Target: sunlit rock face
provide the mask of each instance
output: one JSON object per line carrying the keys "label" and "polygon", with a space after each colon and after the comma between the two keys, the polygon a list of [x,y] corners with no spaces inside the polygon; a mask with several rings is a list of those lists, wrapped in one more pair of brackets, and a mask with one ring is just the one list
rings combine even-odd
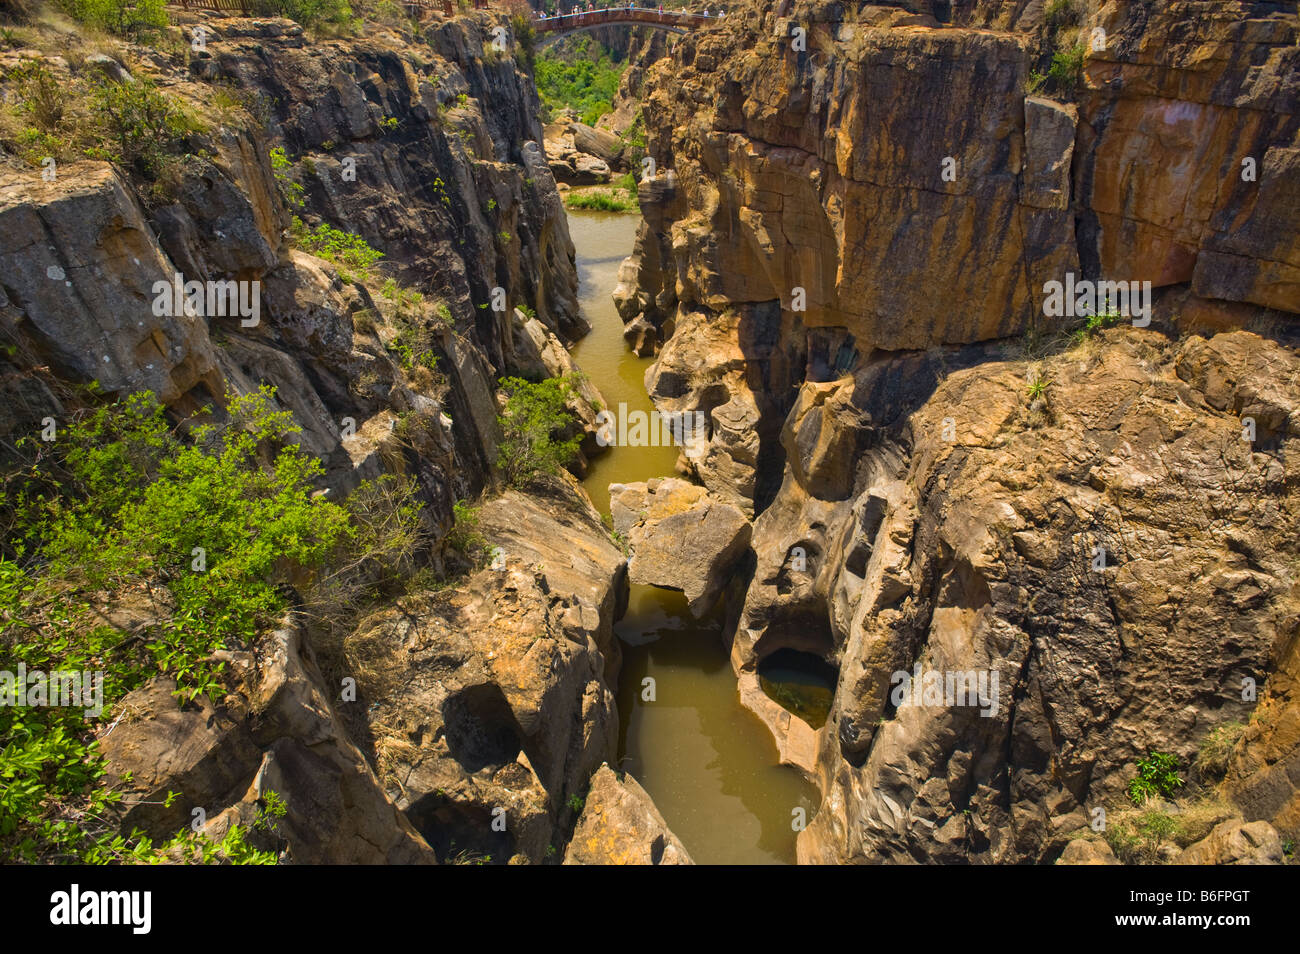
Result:
{"label": "sunlit rock face", "polygon": [[[707,449],[681,464],[715,494],[753,511],[755,567],[734,627],[732,661],[743,677],[783,647],[820,655],[839,667],[839,683],[816,761],[824,806],[798,845],[802,861],[1050,861],[1097,804],[1120,804],[1134,760],[1159,747],[1189,764],[1210,729],[1251,715],[1241,680],[1270,684],[1228,777],[1243,816],[1295,832],[1295,784],[1281,781],[1295,763],[1292,540],[1251,511],[1290,512],[1289,448],[1297,436],[1294,323],[1300,308],[1300,207],[1297,14],[1266,3],[1075,3],[1077,15],[1059,22],[1030,0],[904,1],[847,9],[837,4],[753,5],[685,38],[643,78],[648,147],[660,174],[640,186],[644,221],[615,298],[639,351],[659,354],[646,385],[662,411],[704,411],[711,424]],[[1114,329],[1074,346],[1043,347],[1079,316],[1046,317],[1046,284],[1067,278],[1150,283],[1156,330]],[[892,676],[921,669],[998,674],[1001,705],[991,709],[898,705]],[[1082,54],[1078,88],[1038,82],[1057,50]],[[1101,548],[1112,562],[1090,569]]]}

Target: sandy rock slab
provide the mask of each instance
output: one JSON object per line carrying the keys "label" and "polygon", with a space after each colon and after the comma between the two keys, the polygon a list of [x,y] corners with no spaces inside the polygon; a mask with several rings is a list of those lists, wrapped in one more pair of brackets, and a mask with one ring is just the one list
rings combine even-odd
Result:
{"label": "sandy rock slab", "polygon": [[1241,817],[1222,822],[1216,826],[1207,837],[1187,848],[1175,860],[1175,864],[1192,865],[1275,865],[1284,863],[1281,838],[1271,824],[1264,821],[1245,822]]}
{"label": "sandy rock slab", "polygon": [[611,514],[617,531],[627,537],[632,553],[628,568],[630,581],[681,590],[686,594],[691,613],[698,618],[711,608],[748,547],[753,528],[741,510],[712,494],[706,488],[675,478],[656,478],[646,482],[610,485]]}
{"label": "sandy rock slab", "polygon": [[594,774],[586,802],[564,860],[563,865],[689,865],[694,863],[683,845],[670,830],[647,792],[629,774],[620,778],[605,764]]}

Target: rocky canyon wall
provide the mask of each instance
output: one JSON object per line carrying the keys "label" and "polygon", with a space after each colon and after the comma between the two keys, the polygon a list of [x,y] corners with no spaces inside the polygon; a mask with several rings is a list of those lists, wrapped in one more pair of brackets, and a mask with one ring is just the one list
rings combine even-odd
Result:
{"label": "rocky canyon wall", "polygon": [[[518,61],[491,48],[495,13],[434,20],[416,36],[367,25],[363,38],[311,38],[293,21],[176,12],[186,36],[204,28],[204,48],[163,50],[133,44],[87,59],[12,45],[0,57],[8,81],[38,61],[60,83],[87,84],[102,70],[130,85],[147,82],[198,117],[173,181],[143,180],[124,164],[88,160],[61,162],[54,177],[16,155],[0,155],[0,392],[5,446],[95,401],[151,389],[177,420],[205,406],[221,418],[230,399],[268,385],[302,431],[297,440],[327,466],[319,490],[341,498],[367,478],[406,473],[419,483],[436,577],[455,502],[497,487],[498,376],[541,378],[574,370],[564,347],[587,330],[577,308],[574,254],[562,205],[544,155],[536,89]],[[297,618],[225,659],[235,677],[227,697],[180,710],[162,678],[128,695],[105,749],[110,777],[132,804],[121,824],[167,838],[203,807],[215,840],[234,822],[248,822],[268,789],[288,802],[286,860],[316,863],[421,862],[469,857],[541,862],[553,857],[575,820],[572,806],[601,762],[613,759],[617,721],[611,689],[619,661],[611,626],[621,612],[626,561],[568,475],[540,499],[512,493],[485,507],[479,532],[506,554],[502,568],[472,572],[460,591],[417,591],[356,621],[342,648],[356,692],[343,699],[336,670],[322,666],[313,623]],[[154,285],[184,281],[257,283],[257,317],[156,307]],[[325,227],[355,237],[384,255],[375,269],[302,251],[303,234]],[[143,639],[152,638],[171,611],[164,601],[109,601],[108,618]],[[572,402],[588,423],[599,395],[585,384]],[[424,336],[434,361],[410,361],[413,334]],[[508,810],[511,829],[497,837],[492,811]]]}
{"label": "rocky canyon wall", "polygon": [[[689,34],[645,78],[643,114],[658,176],[641,184],[642,227],[616,296],[631,342],[658,356],[646,383],[661,411],[703,410],[711,423],[707,453],[679,463],[716,493],[754,514],[754,575],[734,593],[732,661],[745,684],[761,659],[784,647],[815,653],[839,666],[831,719],[807,745],[782,749],[822,785],[823,806],[799,845],[803,861],[1052,861],[1099,807],[1120,808],[1136,760],[1153,750],[1174,752],[1186,766],[1212,729],[1248,722],[1226,782],[1241,812],[1295,836],[1297,748],[1289,676],[1297,628],[1295,540],[1300,191],[1300,28],[1294,3],[1080,1],[1063,23],[1040,2],[946,2],[752,4],[713,28]],[[1047,284],[1068,278],[1152,284],[1151,325],[1077,330],[1084,318],[1048,315]],[[997,673],[997,708],[901,704],[892,692],[896,672]],[[1078,85],[1049,76],[1054,56],[1080,53]]]}

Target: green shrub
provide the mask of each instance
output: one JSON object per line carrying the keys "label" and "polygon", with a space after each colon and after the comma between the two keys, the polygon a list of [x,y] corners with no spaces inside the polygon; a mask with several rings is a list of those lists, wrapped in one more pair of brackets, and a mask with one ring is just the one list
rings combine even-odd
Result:
{"label": "green shrub", "polygon": [[9,79],[14,82],[19,99],[18,111],[29,117],[36,128],[48,135],[53,136],[59,133],[67,108],[67,93],[65,87],[49,70],[43,62],[30,59],[9,74]]}
{"label": "green shrub", "polygon": [[130,83],[107,82],[98,87],[93,98],[93,107],[105,127],[105,132],[116,148],[113,158],[146,177],[155,178],[159,176],[168,157],[182,151],[184,138],[199,129],[199,124],[149,79],[141,77]]}
{"label": "green shrub", "polygon": [[[329,593],[331,577],[355,571],[383,552],[379,539],[402,535],[390,520],[373,533],[371,515],[315,495],[313,482],[322,466],[291,441],[298,430],[287,412],[275,411],[269,389],[231,401],[224,424],[194,424],[186,441],[168,425],[162,406],[147,392],[72,417],[51,444],[19,441],[29,463],[5,475],[3,548],[0,552],[0,649],[5,659],[33,671],[102,672],[105,712],[126,693],[160,672],[175,679],[180,701],[224,695],[223,667],[211,655],[221,648],[248,649],[287,609],[287,584],[311,593]],[[240,830],[216,845],[189,831],[159,846],[141,835],[116,832],[111,811],[122,795],[103,786],[104,769],[94,734],[95,718],[78,708],[2,706],[0,721],[0,859],[95,862],[160,859],[178,851],[188,860],[266,862],[275,856],[251,847]],[[98,605],[103,595],[161,590],[168,610],[151,630],[132,636],[107,623]],[[412,522],[410,505],[395,523]]]}
{"label": "green shrub", "polygon": [[160,32],[168,26],[165,0],[63,0],[63,6],[70,16],[82,23],[120,35]]}
{"label": "green shrub", "polygon": [[282,198],[287,206],[292,209],[301,209],[304,204],[304,187],[292,177],[293,164],[282,147],[271,148],[269,155],[273,173]]}
{"label": "green shrub", "polygon": [[[337,229],[325,223],[312,227],[306,226],[299,217],[294,216],[291,225],[291,234],[298,247],[327,260],[343,269],[367,270],[383,257],[383,253],[373,248],[360,236]],[[345,280],[351,280],[352,276],[344,273]]]}
{"label": "green shrub", "polygon": [[1072,93],[1082,81],[1084,73],[1084,64],[1087,46],[1081,43],[1066,51],[1062,51],[1055,53],[1046,78],[1055,90],[1062,93]]}
{"label": "green shrub", "polygon": [[448,546],[465,556],[474,559],[481,556],[487,544],[479,529],[480,523],[480,508],[471,505],[462,499],[455,502],[453,506],[454,524],[447,534],[445,540]]}
{"label": "green shrub", "polygon": [[573,462],[582,438],[576,436],[565,439],[559,436],[571,428],[574,420],[565,403],[572,390],[567,377],[551,378],[535,383],[515,377],[502,378],[499,383],[507,395],[506,407],[497,420],[504,436],[498,448],[498,462],[508,482],[517,486],[537,477],[557,473]]}
{"label": "green shrub", "polygon": [[1135,806],[1142,806],[1148,799],[1171,796],[1184,783],[1177,771],[1177,759],[1172,754],[1153,752],[1147,757],[1137,761],[1138,774],[1127,786],[1126,793]]}

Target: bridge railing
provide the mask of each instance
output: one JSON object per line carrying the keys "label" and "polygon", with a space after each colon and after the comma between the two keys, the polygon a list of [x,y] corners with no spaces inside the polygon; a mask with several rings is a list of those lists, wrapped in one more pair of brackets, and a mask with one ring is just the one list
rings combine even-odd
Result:
{"label": "bridge railing", "polygon": [[251,7],[249,0],[173,0],[174,5],[178,5],[184,9],[196,9],[211,10],[221,12],[238,12],[244,15],[250,15]]}

